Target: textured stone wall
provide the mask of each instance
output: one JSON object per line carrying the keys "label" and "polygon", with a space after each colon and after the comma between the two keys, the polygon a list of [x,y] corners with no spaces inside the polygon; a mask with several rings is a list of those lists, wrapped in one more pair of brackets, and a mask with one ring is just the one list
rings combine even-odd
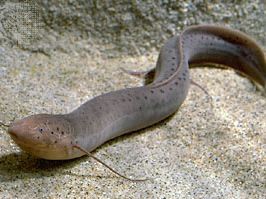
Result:
{"label": "textured stone wall", "polygon": [[[54,43],[64,36],[69,35],[75,40],[83,40],[84,45],[94,42],[101,45],[100,49],[106,53],[118,54],[114,52],[129,54],[141,54],[154,47],[158,49],[167,38],[179,32],[185,27],[194,24],[200,24],[204,23],[211,24],[220,24],[239,29],[255,37],[259,42],[265,46],[266,42],[265,37],[266,12],[264,0],[250,0],[234,1],[234,3],[224,3],[230,1],[215,1],[215,4],[205,0],[191,0],[179,1],[175,0],[139,1],[135,0],[131,1],[127,0],[82,0],[76,1],[72,0],[18,1],[14,0],[0,3],[0,18],[2,25],[0,35],[0,42],[4,38],[10,43],[19,43],[22,47],[33,50],[40,50],[49,52],[52,49],[60,49],[68,52],[69,45]],[[31,36],[25,37],[26,29]],[[76,46],[75,50],[79,50],[80,46]],[[15,16],[20,18],[10,19]]]}

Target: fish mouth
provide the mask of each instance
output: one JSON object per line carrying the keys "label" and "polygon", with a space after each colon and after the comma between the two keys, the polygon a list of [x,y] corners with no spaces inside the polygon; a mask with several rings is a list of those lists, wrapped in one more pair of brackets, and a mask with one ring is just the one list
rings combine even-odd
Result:
{"label": "fish mouth", "polygon": [[49,146],[47,144],[41,143],[36,143],[36,140],[35,142],[21,138],[19,138],[16,134],[12,133],[9,133],[14,142],[20,147],[23,148],[32,148],[32,150],[36,149],[37,148],[42,149],[40,148],[47,149]]}
{"label": "fish mouth", "polygon": [[65,149],[63,148],[55,147],[55,145],[40,143],[25,141],[19,138],[19,139],[11,134],[11,137],[14,141],[18,147],[24,151],[36,157],[49,160],[54,160],[67,159],[67,153]]}
{"label": "fish mouth", "polygon": [[9,129],[8,128],[8,133],[11,137],[13,140],[17,140],[18,138],[17,134],[12,131]]}
{"label": "fish mouth", "polygon": [[7,131],[10,136],[11,134],[12,140],[13,138],[18,139],[18,137],[17,133],[14,132],[16,132],[14,128],[14,125],[11,125],[8,129],[8,131]]}
{"label": "fish mouth", "polygon": [[71,151],[72,147],[71,149],[61,144],[54,144],[52,143],[50,144],[42,142],[36,142],[36,140],[29,140],[23,137],[21,137],[11,131],[9,133],[11,137],[17,146],[22,150],[36,157],[49,160],[60,160],[69,159],[69,155]]}

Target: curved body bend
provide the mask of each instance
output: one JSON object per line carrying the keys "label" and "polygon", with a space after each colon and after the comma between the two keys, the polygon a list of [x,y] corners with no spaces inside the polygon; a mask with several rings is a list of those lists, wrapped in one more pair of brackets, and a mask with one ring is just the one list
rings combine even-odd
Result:
{"label": "curved body bend", "polygon": [[88,151],[92,151],[100,145],[113,138],[151,125],[162,120],[176,112],[185,99],[188,93],[190,83],[189,70],[189,64],[193,64],[212,63],[225,65],[239,71],[263,87],[266,88],[266,63],[264,54],[261,48],[248,36],[238,31],[217,26],[201,25],[190,27],[184,30],[179,36],[175,36],[169,39],[162,48],[157,62],[154,81],[150,84],[141,87],[129,88],[111,92],[98,96],[86,102],[69,114],[61,115],[56,115],[40,114],[27,117],[21,120],[16,121],[9,127],[8,132],[17,144],[24,150],[36,156],[46,159],[69,159],[79,157],[85,154],[81,151],[73,148],[74,144],[80,146]]}

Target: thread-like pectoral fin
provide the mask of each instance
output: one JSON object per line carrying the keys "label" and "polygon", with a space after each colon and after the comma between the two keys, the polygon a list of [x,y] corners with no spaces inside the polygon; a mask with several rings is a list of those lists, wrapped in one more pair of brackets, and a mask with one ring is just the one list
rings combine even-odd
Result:
{"label": "thread-like pectoral fin", "polygon": [[83,152],[90,157],[91,157],[98,162],[106,167],[114,173],[123,178],[131,181],[145,181],[149,179],[133,179],[124,175],[119,173],[119,172],[116,171],[101,160],[94,156],[89,152],[87,151],[83,148],[77,145],[74,145],[73,147],[78,149]]}

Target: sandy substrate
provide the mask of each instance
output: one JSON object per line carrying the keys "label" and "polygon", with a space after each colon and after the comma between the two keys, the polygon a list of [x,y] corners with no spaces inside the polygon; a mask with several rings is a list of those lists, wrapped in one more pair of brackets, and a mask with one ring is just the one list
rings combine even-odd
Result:
{"label": "sandy substrate", "polygon": [[[213,69],[191,69],[191,78],[205,88],[211,96],[212,100],[198,88],[192,85],[188,97],[177,113],[165,121],[146,129],[113,140],[98,148],[93,154],[106,162],[120,172],[135,178],[149,177],[151,180],[136,183],[121,179],[93,160],[86,157],[71,161],[50,161],[40,160],[22,152],[14,143],[6,133],[4,129],[0,129],[0,198],[131,198],[264,198],[266,193],[265,186],[265,156],[266,102],[265,97],[246,79],[229,70]],[[151,53],[147,56],[127,57],[113,59],[94,56],[75,54],[71,55],[55,52],[50,58],[41,53],[29,54],[25,52],[19,52],[19,56],[16,55],[17,49],[7,54],[5,58],[11,59],[12,65],[1,65],[0,70],[1,99],[0,106],[0,120],[6,122],[15,118],[21,118],[31,114],[44,113],[67,113],[92,97],[103,93],[121,88],[139,86],[143,84],[143,80],[123,74],[119,67],[137,70],[145,70],[154,66],[157,58],[157,53]]]}

